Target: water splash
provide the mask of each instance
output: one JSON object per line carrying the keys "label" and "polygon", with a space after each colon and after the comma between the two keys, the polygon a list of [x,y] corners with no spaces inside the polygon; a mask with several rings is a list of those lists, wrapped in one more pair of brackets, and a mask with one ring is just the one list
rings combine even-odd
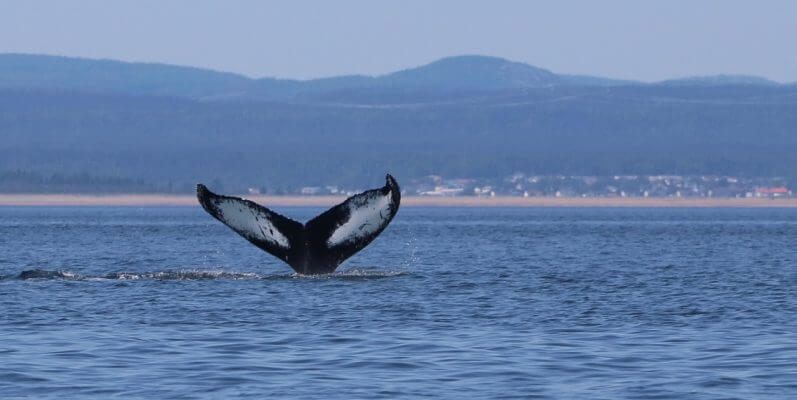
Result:
{"label": "water splash", "polygon": [[408,256],[403,263],[403,268],[409,269],[417,265],[418,261],[417,252],[418,246],[416,237],[412,234],[405,244],[407,251]]}

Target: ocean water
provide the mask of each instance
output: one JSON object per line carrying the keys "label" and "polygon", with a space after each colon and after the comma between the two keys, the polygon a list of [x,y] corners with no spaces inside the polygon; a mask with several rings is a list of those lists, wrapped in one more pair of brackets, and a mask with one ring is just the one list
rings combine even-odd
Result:
{"label": "ocean water", "polygon": [[[302,277],[247,242],[197,208],[24,208],[4,207],[0,215],[0,398],[287,398],[310,399],[391,398],[708,399],[797,399],[797,209],[478,209],[403,208],[383,235],[330,276]],[[307,208],[281,208],[279,212],[304,221],[322,210]]]}

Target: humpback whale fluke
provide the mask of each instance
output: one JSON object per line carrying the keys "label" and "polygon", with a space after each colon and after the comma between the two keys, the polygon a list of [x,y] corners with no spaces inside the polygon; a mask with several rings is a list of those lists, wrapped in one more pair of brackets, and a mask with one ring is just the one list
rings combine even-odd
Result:
{"label": "humpback whale fluke", "polygon": [[333,207],[304,224],[278,214],[254,202],[240,198],[215,194],[201,184],[197,185],[197,197],[204,210],[261,249],[286,262],[297,272],[303,274],[321,274],[333,272],[339,264],[371,243],[387,226],[396,214],[400,203],[400,189],[395,179],[388,173],[385,186],[358,194]]}

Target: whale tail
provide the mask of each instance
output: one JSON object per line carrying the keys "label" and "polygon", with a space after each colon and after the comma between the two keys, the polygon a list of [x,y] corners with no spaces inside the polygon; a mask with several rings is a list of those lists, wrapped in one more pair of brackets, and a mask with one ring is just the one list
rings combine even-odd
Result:
{"label": "whale tail", "polygon": [[204,210],[256,246],[287,263],[298,273],[307,274],[331,273],[344,261],[371,243],[387,226],[396,214],[400,204],[400,188],[392,176],[387,174],[385,186],[358,194],[333,207],[304,224],[283,216],[249,200],[234,197],[215,194],[202,184],[197,185],[197,197]]}

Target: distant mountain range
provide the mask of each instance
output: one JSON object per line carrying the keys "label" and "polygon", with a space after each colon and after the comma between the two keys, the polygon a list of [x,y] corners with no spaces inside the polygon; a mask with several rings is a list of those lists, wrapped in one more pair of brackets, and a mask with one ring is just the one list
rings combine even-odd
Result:
{"label": "distant mountain range", "polygon": [[[218,99],[249,99],[290,100],[303,96],[335,91],[373,89],[438,90],[496,90],[587,86],[608,87],[646,84],[628,80],[619,80],[581,75],[560,75],[545,69],[494,57],[478,56],[459,56],[445,58],[423,66],[374,77],[355,75],[301,81],[297,80],[268,78],[253,79],[237,74],[190,67],[151,63],[135,63],[40,55],[12,54],[0,54],[0,88],[44,88],[141,95],[163,95],[207,100]],[[650,85],[762,85],[775,86],[779,84],[764,78],[750,76],[718,75],[669,80]]]}
{"label": "distant mountain range", "polygon": [[267,78],[253,79],[240,75],[188,67],[36,55],[0,54],[0,191],[190,191],[196,181],[217,182],[234,191],[254,187],[277,192],[290,192],[303,185],[338,185],[357,187],[377,184],[387,170],[406,180],[434,173],[453,178],[484,177],[499,179],[514,172],[556,174],[654,174],[663,173],[780,176],[797,178],[797,86],[754,77],[718,75],[649,83],[562,74],[498,58],[479,56],[450,57],[422,66],[376,77],[348,76],[302,81]]}

